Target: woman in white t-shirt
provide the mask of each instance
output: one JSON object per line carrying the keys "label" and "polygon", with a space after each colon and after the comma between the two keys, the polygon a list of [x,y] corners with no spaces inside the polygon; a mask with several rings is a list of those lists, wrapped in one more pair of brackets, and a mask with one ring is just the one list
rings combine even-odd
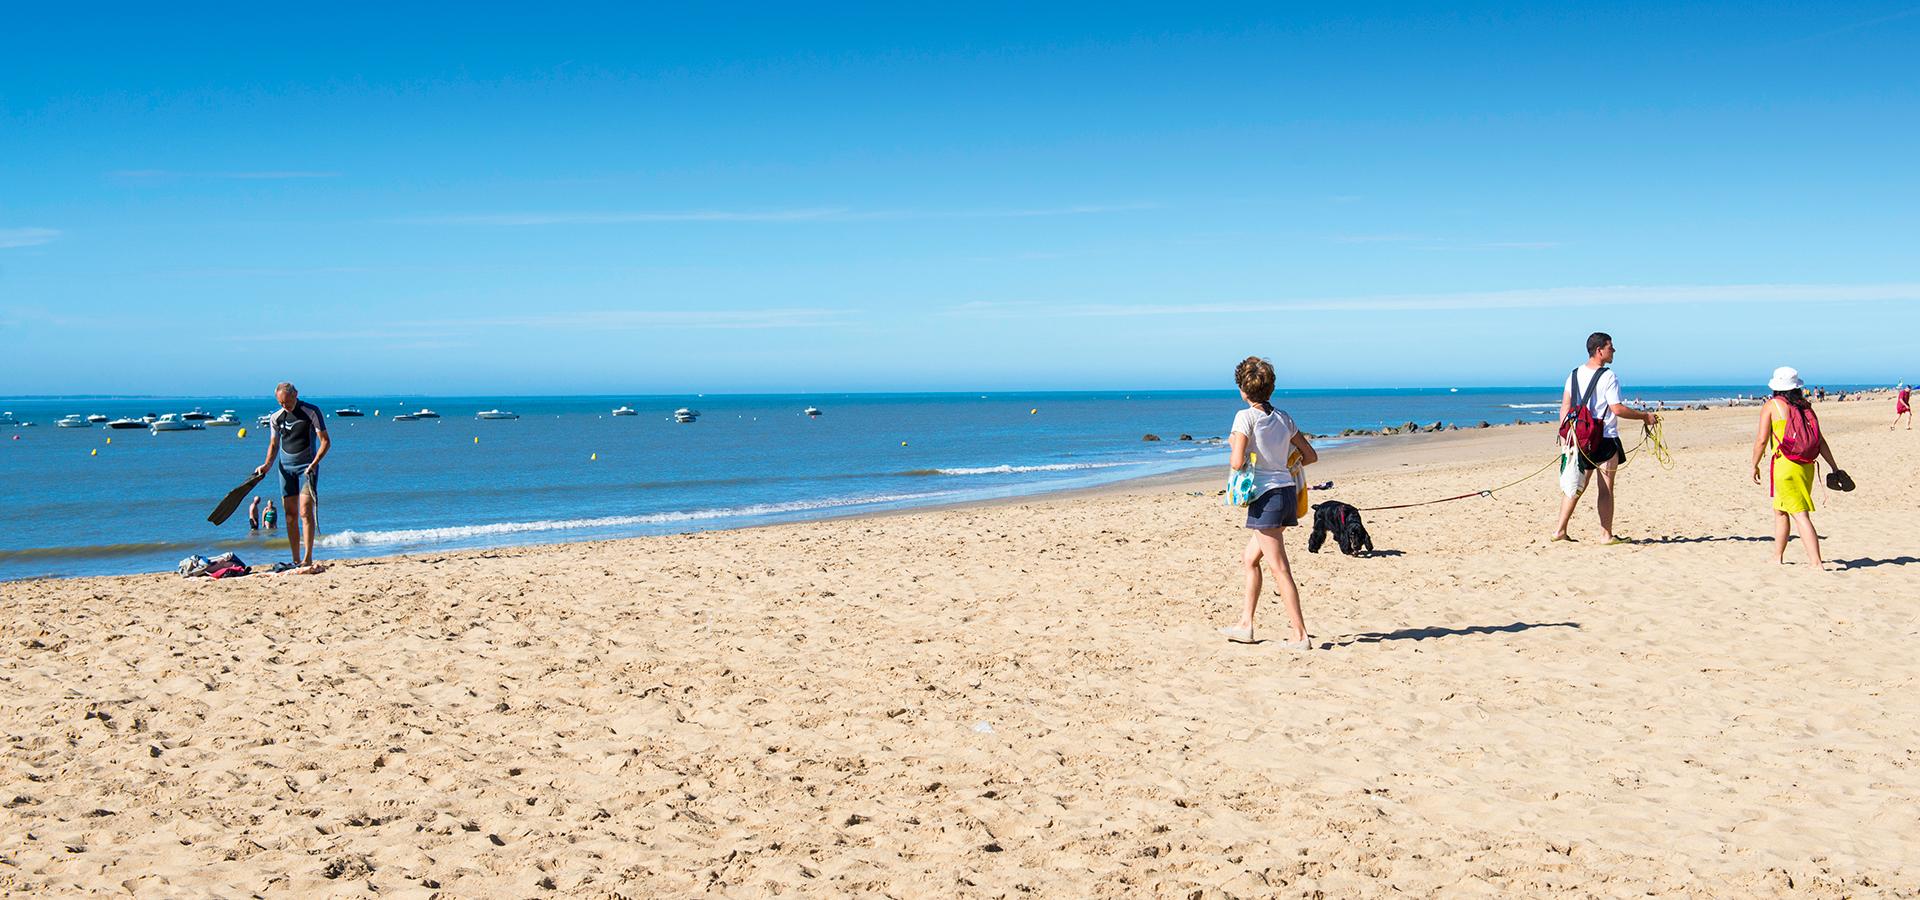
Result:
{"label": "woman in white t-shirt", "polygon": [[1275,383],[1274,369],[1268,361],[1251,356],[1236,366],[1235,379],[1248,406],[1236,414],[1230,438],[1230,468],[1237,471],[1252,463],[1255,498],[1248,507],[1246,527],[1253,530],[1243,554],[1247,583],[1243,613],[1237,625],[1219,629],[1231,642],[1253,643],[1253,620],[1263,586],[1262,558],[1272,567],[1277,589],[1291,619],[1292,637],[1281,646],[1291,649],[1310,649],[1296,583],[1292,577],[1282,538],[1285,527],[1297,525],[1298,486],[1287,465],[1291,453],[1298,452],[1303,466],[1317,461],[1317,453],[1286,412],[1274,408],[1270,402]]}

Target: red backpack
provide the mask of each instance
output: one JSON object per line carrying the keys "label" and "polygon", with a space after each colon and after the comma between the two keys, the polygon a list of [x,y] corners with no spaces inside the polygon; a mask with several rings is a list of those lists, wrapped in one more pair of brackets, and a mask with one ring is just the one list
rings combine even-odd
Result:
{"label": "red backpack", "polygon": [[1783,414],[1785,425],[1778,449],[1780,454],[1792,462],[1803,464],[1812,463],[1818,459],[1823,438],[1817,417],[1811,408],[1803,408],[1782,400]]}
{"label": "red backpack", "polygon": [[1583,455],[1590,459],[1594,458],[1600,451],[1599,443],[1604,439],[1604,420],[1593,415],[1591,405],[1600,377],[1609,370],[1602,366],[1595,373],[1583,393],[1578,391],[1577,373],[1581,370],[1577,367],[1570,376],[1570,390],[1574,390],[1574,402],[1560,426],[1559,434],[1562,441],[1570,443]]}

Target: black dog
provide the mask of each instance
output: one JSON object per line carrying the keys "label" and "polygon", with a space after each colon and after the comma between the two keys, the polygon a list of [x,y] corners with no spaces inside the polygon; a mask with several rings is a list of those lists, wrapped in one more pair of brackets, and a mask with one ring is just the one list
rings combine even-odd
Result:
{"label": "black dog", "polygon": [[1326,501],[1313,505],[1314,523],[1308,546],[1309,552],[1318,553],[1330,532],[1342,553],[1349,556],[1358,555],[1363,548],[1369,555],[1374,550],[1370,537],[1363,524],[1358,510],[1349,504],[1337,501]]}

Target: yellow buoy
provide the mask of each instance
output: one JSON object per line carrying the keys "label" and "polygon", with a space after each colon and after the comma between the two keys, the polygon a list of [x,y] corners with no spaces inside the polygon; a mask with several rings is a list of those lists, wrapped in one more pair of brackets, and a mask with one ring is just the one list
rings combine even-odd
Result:
{"label": "yellow buoy", "polygon": [[1032,408],[1034,409],[1030,409],[1030,415],[1038,414],[1037,413],[1037,408]]}
{"label": "yellow buoy", "polygon": [[112,443],[112,439],[113,438],[110,437],[106,438],[106,443],[110,445]]}
{"label": "yellow buoy", "polygon": [[473,443],[476,444],[478,443],[478,437],[474,435],[473,439]]}
{"label": "yellow buoy", "polygon": [[902,441],[900,445],[904,447],[909,445],[907,441]]}
{"label": "yellow buoy", "polygon": [[90,452],[90,456],[97,456],[98,448],[93,448]]}
{"label": "yellow buoy", "polygon": [[590,454],[590,461],[597,461],[597,453]]}
{"label": "yellow buoy", "polygon": [[236,433],[237,438],[242,439],[246,437],[247,432],[247,428],[241,427],[243,428],[238,429]]}

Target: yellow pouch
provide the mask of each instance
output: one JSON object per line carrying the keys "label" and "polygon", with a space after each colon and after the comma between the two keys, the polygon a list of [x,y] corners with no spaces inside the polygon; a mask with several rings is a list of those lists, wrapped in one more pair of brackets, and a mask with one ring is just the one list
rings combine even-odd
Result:
{"label": "yellow pouch", "polygon": [[1287,466],[1290,474],[1297,488],[1297,501],[1296,518],[1302,521],[1307,520],[1311,508],[1308,496],[1309,492],[1304,473],[1303,456],[1297,449],[1293,449],[1289,454]]}

